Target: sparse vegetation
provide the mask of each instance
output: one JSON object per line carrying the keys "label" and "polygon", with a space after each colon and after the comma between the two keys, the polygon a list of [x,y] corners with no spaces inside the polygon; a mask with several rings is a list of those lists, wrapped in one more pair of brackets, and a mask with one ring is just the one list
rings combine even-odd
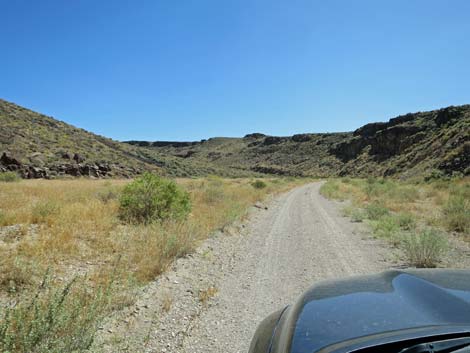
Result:
{"label": "sparse vegetation", "polygon": [[464,233],[470,233],[470,199],[465,197],[464,195],[451,195],[446,203],[443,208],[443,220],[448,230],[453,231]]}
{"label": "sparse vegetation", "polygon": [[421,232],[408,234],[404,236],[402,242],[404,250],[410,265],[418,267],[436,267],[436,266],[447,249],[448,245],[445,237],[435,230],[431,229],[425,229]]}
{"label": "sparse vegetation", "polygon": [[264,181],[260,180],[257,180],[253,182],[252,185],[255,189],[262,189],[266,187],[267,185]]}
{"label": "sparse vegetation", "polygon": [[[179,180],[169,190],[177,189],[187,194],[193,206],[190,214],[180,219],[169,219],[165,222],[123,223],[120,219],[120,198],[127,186],[135,183],[122,180],[111,181],[89,180],[26,180],[20,183],[0,185],[0,203],[1,227],[8,226],[15,235],[7,241],[7,237],[0,237],[0,351],[17,352],[60,352],[67,344],[78,352],[86,349],[101,318],[111,311],[132,304],[134,288],[148,282],[164,271],[175,258],[191,252],[197,244],[215,230],[224,228],[230,222],[241,217],[249,207],[269,194],[288,189],[298,182],[281,179],[262,189],[253,189],[250,180],[244,179],[229,180],[212,177],[207,179]],[[209,197],[215,188],[222,197]],[[112,189],[112,196],[99,197],[103,189],[106,195]],[[44,275],[49,270],[48,283],[43,285]],[[13,302],[17,304],[13,307],[8,305]],[[36,343],[36,350],[30,348]]]}
{"label": "sparse vegetation", "polygon": [[374,235],[386,239],[394,245],[403,249],[409,261],[413,266],[422,267],[434,267],[446,251],[444,231],[458,232],[464,240],[470,240],[469,235],[470,210],[469,205],[469,191],[470,185],[468,179],[440,179],[432,178],[425,182],[401,182],[390,179],[349,179],[333,179],[323,185],[321,191],[327,197],[344,200],[348,198],[351,202],[344,210],[344,214],[355,221],[367,221],[370,225]]}
{"label": "sparse vegetation", "polygon": [[204,304],[205,304],[218,293],[218,289],[215,287],[212,286],[204,290],[200,290],[199,293],[199,301]]}
{"label": "sparse vegetation", "polygon": [[51,285],[47,276],[38,287],[32,297],[21,302],[14,306],[4,307],[0,313],[0,352],[35,352],[39,353],[58,352],[84,352],[91,346],[101,315],[105,312],[108,303],[109,287],[100,289],[92,293],[88,293],[85,282],[79,283],[80,279],[74,278],[61,288],[57,288]]}
{"label": "sparse vegetation", "polygon": [[20,176],[15,172],[5,172],[1,173],[0,171],[0,182],[17,182],[21,180]]}

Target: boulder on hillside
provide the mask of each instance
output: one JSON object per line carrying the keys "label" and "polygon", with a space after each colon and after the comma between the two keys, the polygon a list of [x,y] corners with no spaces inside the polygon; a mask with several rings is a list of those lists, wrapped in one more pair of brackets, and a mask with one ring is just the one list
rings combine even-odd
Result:
{"label": "boulder on hillside", "polygon": [[73,157],[74,158],[72,159],[78,163],[83,163],[85,161],[85,157],[77,153],[75,153]]}
{"label": "boulder on hillside", "polygon": [[70,152],[66,152],[61,155],[62,159],[72,160],[73,158],[72,154],[68,153]]}
{"label": "boulder on hillside", "polygon": [[21,161],[16,158],[14,158],[11,154],[7,152],[3,152],[2,156],[0,158],[0,164],[4,165],[5,166],[20,166],[22,165]]}
{"label": "boulder on hillside", "polygon": [[250,133],[252,134],[248,134],[243,137],[245,139],[260,139],[266,137],[266,135],[261,133]]}
{"label": "boulder on hillside", "polygon": [[266,145],[270,145],[282,143],[283,139],[282,137],[272,136],[268,136],[264,139],[263,144]]}
{"label": "boulder on hillside", "polygon": [[312,135],[308,134],[296,134],[291,137],[292,141],[297,142],[307,142],[311,140],[312,139]]}

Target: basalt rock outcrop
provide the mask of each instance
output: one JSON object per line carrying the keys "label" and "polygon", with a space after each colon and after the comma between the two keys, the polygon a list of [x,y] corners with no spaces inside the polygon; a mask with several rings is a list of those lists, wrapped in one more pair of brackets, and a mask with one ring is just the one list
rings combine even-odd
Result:
{"label": "basalt rock outcrop", "polygon": [[217,137],[192,142],[164,141],[131,141],[124,143],[105,138],[10,103],[0,100],[0,171],[14,171],[26,178],[54,178],[63,176],[104,178],[111,177],[132,177],[148,170],[172,176],[187,177],[214,175],[233,177],[249,177],[267,175],[298,176],[387,176],[406,178],[434,175],[470,175],[470,105],[454,106],[432,111],[405,114],[384,122],[367,124],[351,132],[333,133],[305,133],[282,137],[267,135],[257,132],[248,134],[241,138]]}

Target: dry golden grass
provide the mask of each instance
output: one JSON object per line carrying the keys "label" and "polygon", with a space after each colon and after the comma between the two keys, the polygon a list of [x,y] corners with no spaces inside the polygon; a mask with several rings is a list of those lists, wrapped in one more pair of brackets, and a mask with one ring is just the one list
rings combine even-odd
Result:
{"label": "dry golden grass", "polygon": [[344,213],[355,221],[367,221],[370,226],[374,236],[386,239],[395,247],[399,247],[403,249],[410,265],[420,267],[436,267],[448,251],[448,238],[445,232],[456,232],[462,239],[470,241],[470,179],[435,180],[428,182],[402,182],[391,179],[356,179],[344,178],[329,181],[322,186],[321,191],[326,197],[345,200],[351,200],[351,204],[344,208]]}
{"label": "dry golden grass", "polygon": [[[284,181],[268,182],[268,188],[256,189],[251,186],[249,179],[225,180],[214,176],[203,179],[182,179],[177,182],[190,192],[193,207],[192,212],[186,221],[136,226],[122,224],[118,218],[118,193],[128,181],[118,180],[110,181],[81,179],[77,180],[34,180],[15,183],[0,183],[0,195],[1,229],[10,226],[18,227],[15,234],[15,241],[5,242],[0,232],[0,255],[3,260],[2,273],[19,273],[12,264],[20,262],[35,282],[48,267],[60,279],[65,280],[75,275],[88,273],[91,282],[104,283],[110,271],[118,263],[118,270],[123,273],[131,273],[132,281],[143,282],[150,280],[163,271],[172,259],[190,251],[214,230],[222,228],[242,216],[248,207],[271,193],[284,190],[295,183]],[[29,282],[24,279],[17,279],[22,283]],[[5,267],[12,267],[8,272]]]}
{"label": "dry golden grass", "polygon": [[470,240],[469,229],[470,218],[469,214],[470,190],[470,178],[466,178],[447,180],[439,180],[428,182],[402,182],[390,179],[372,179],[368,180],[344,178],[328,181],[322,188],[322,193],[329,198],[352,200],[352,209],[366,208],[370,205],[380,205],[394,214],[408,215],[421,225],[434,227],[447,231],[455,231],[461,234],[463,239]]}
{"label": "dry golden grass", "polygon": [[205,304],[218,293],[218,289],[215,287],[211,286],[204,290],[200,290],[199,293],[199,301],[204,304]]}
{"label": "dry golden grass", "polygon": [[[260,189],[253,188],[251,179],[225,179],[211,177],[202,179],[181,179],[176,181],[191,194],[192,212],[185,221],[156,223],[145,225],[131,225],[122,223],[118,216],[120,190],[130,181],[120,180],[111,181],[82,179],[74,180],[27,180],[16,183],[0,183],[0,303],[14,299],[20,304],[9,315],[16,316],[19,323],[30,304],[29,300],[42,303],[41,308],[48,310],[49,299],[53,306],[55,298],[48,298],[46,293],[34,300],[34,293],[45,293],[40,284],[47,272],[51,288],[67,288],[67,283],[77,282],[83,290],[70,291],[72,297],[68,300],[72,303],[88,302],[106,306],[100,313],[119,309],[132,303],[132,289],[153,279],[165,270],[174,259],[191,251],[211,233],[244,216],[248,208],[268,195],[287,190],[300,182],[284,179],[265,179],[267,187]],[[0,309],[0,325],[9,342],[19,339],[25,334],[4,318]],[[69,339],[77,341],[80,334],[78,329],[73,332],[61,332]],[[87,323],[89,333],[94,330],[94,321],[90,319]],[[90,302],[88,298],[101,298],[105,291],[107,299]],[[66,317],[69,306],[64,306],[60,313]],[[171,307],[171,303],[163,298],[165,307]],[[6,344],[0,336],[0,349]],[[208,298],[214,294],[212,290],[207,290]],[[18,343],[19,349],[28,345]],[[41,339],[49,339],[46,333]],[[76,325],[67,325],[75,330]],[[43,317],[41,310],[38,317]],[[78,276],[80,280],[73,280]]]}

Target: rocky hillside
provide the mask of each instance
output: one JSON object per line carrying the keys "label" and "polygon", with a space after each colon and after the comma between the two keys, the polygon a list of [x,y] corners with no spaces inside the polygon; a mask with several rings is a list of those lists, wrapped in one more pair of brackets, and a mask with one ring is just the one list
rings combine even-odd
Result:
{"label": "rocky hillside", "polygon": [[0,99],[0,171],[15,171],[26,178],[45,178],[68,175],[73,176],[112,177],[129,177],[140,173],[145,170],[156,169],[153,161],[140,156],[137,148],[99,136],[44,115],[40,114]]}
{"label": "rocky hillside", "polygon": [[249,134],[242,138],[213,138],[196,142],[132,141],[121,143],[83,130],[0,99],[0,171],[15,171],[27,178],[51,178],[63,176],[120,177],[131,177],[147,170],[155,170],[162,174],[187,177],[214,174],[224,176],[254,176],[266,174],[293,176],[365,176],[369,175],[411,177],[438,173],[449,175],[455,173],[466,175],[470,174],[470,105],[446,108],[434,111],[409,114],[392,119],[388,122],[368,124],[353,132],[321,134],[299,134],[287,137],[266,136],[260,133]]}
{"label": "rocky hillside", "polygon": [[49,117],[0,99],[0,172],[15,171],[25,178],[51,178],[67,176],[112,177],[132,177],[141,173],[146,170],[156,171],[161,174],[167,174],[177,176],[201,176],[211,174],[226,176],[249,176],[257,174],[243,170],[218,166],[194,160],[188,162],[176,156],[151,149],[147,149],[116,141],[97,135]]}
{"label": "rocky hillside", "polygon": [[[163,156],[172,156],[180,159],[185,166],[194,163],[213,166],[223,170],[227,169],[269,174],[300,176],[323,176],[340,175],[369,176],[367,175],[409,177],[440,173],[449,175],[455,173],[468,175],[470,171],[470,104],[427,112],[409,114],[392,119],[388,122],[368,124],[353,132],[324,134],[300,134],[288,137],[267,136],[259,133],[250,134],[242,138],[213,138],[196,142],[155,142],[129,141],[128,143],[149,151],[154,151]],[[178,169],[170,172],[178,174]]]}

